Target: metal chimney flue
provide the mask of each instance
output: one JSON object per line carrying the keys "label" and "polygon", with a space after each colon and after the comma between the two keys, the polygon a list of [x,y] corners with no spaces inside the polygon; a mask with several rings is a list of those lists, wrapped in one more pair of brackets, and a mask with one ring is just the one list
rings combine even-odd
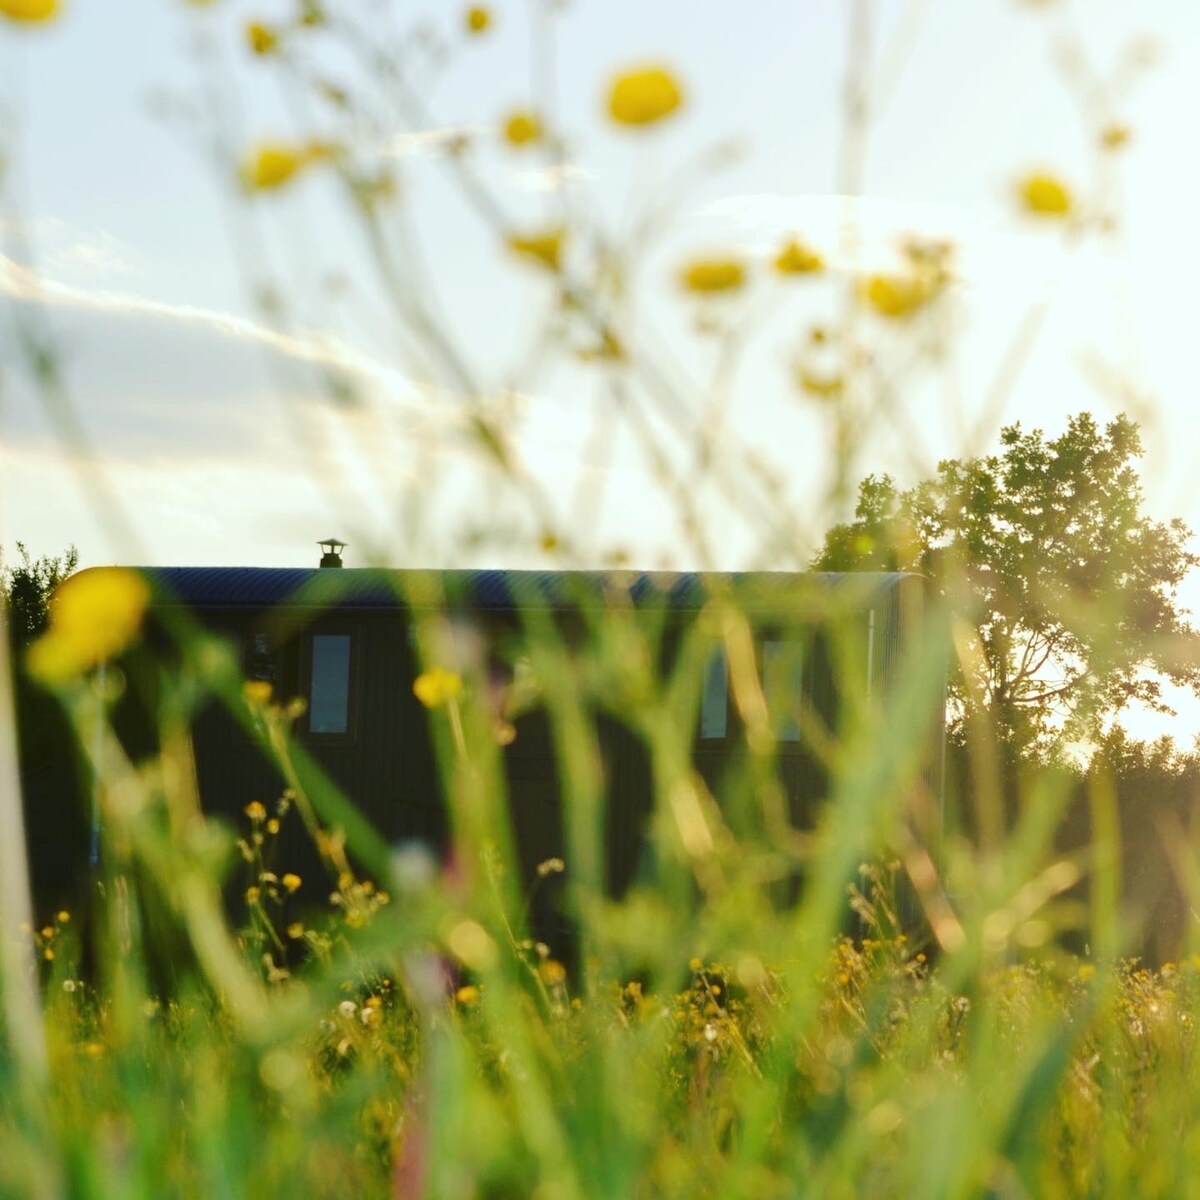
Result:
{"label": "metal chimney flue", "polygon": [[348,544],[336,538],[328,538],[316,543],[322,548],[323,552],[319,565],[322,568],[340,568],[344,566],[341,556],[341,552]]}

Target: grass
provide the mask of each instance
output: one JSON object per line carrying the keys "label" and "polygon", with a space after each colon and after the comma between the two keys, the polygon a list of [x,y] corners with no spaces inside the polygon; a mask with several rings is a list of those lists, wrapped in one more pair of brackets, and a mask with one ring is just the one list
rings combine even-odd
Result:
{"label": "grass", "polygon": [[[744,803],[739,833],[705,798],[672,726],[653,716],[704,660],[683,653],[675,676],[635,676],[660,774],[656,861],[620,901],[565,874],[583,949],[574,975],[528,935],[510,856],[487,836],[505,789],[484,689],[466,682],[432,698],[448,761],[484,834],[463,821],[454,872],[413,850],[392,858],[385,881],[365,879],[341,838],[322,825],[302,793],[248,806],[237,831],[199,818],[181,773],[170,771],[170,722],[161,758],[120,766],[119,742],[104,749],[111,776],[104,881],[90,913],[59,913],[28,936],[38,962],[44,1015],[35,1028],[8,1028],[0,1118],[0,1192],[13,1195],[512,1196],[1186,1195],[1195,1104],[1191,1080],[1200,959],[1152,971],[1112,956],[1088,961],[1030,943],[1080,915],[1061,895],[1078,875],[1052,848],[1053,797],[1031,808],[992,864],[965,842],[948,848],[977,884],[942,921],[903,927],[897,882],[915,873],[894,858],[852,868],[921,794],[921,757],[912,753],[914,690],[937,690],[939,670],[913,670],[870,704],[846,682],[848,720],[828,746],[833,794],[813,834],[789,850],[806,881],[795,904],[773,884],[784,857]],[[564,803],[587,804],[595,749],[589,688],[613,688],[609,664],[649,661],[640,627],[597,619],[594,642],[567,647],[533,620],[541,678],[563,681],[546,696],[565,744]],[[301,880],[279,856],[289,824],[308,827],[326,874]],[[264,740],[286,757],[296,705],[246,704]],[[728,786],[755,797],[779,750],[770,737],[730,772]],[[85,675],[62,694],[82,720],[93,720],[96,683]],[[14,1035],[46,1039],[45,1074],[12,1053]],[[691,786],[702,815],[663,801]],[[703,820],[708,842],[680,833],[688,820]],[[909,651],[917,662],[931,656],[919,637]],[[217,880],[241,899],[223,906]]]}
{"label": "grass", "polygon": [[[254,1029],[221,997],[192,979],[168,999],[150,994],[127,951],[93,983],[80,979],[73,921],[56,921],[35,935],[42,958],[49,1076],[36,1092],[23,1089],[5,1058],[0,1182],[10,1195],[411,1195],[750,1196],[1188,1195],[1197,1104],[1192,1078],[1200,959],[1151,971],[1128,962],[1102,967],[1065,956],[988,967],[959,990],[903,934],[838,940],[823,950],[817,971],[748,944],[734,961],[680,961],[671,989],[656,992],[642,982],[597,978],[585,994],[542,951],[517,944],[470,978],[452,955],[412,936],[419,917],[390,918],[391,904],[358,922],[337,904],[296,937],[312,954],[293,971],[264,973],[265,1021]],[[858,909],[868,915],[886,910],[886,872],[865,871]],[[255,916],[241,934],[248,966],[257,965],[264,919]]]}

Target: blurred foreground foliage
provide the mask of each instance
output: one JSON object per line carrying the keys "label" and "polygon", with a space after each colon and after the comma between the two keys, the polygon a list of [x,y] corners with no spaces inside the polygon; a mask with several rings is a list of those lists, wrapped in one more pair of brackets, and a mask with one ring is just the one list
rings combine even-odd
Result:
{"label": "blurred foreground foliage", "polygon": [[[1195,1170],[1200,1101],[1192,1081],[1200,987],[1200,956],[1150,971],[1131,961],[1102,965],[1069,956],[993,964],[967,980],[888,927],[890,872],[865,869],[852,898],[864,921],[857,938],[839,938],[814,961],[691,958],[657,986],[644,979],[598,978],[582,988],[537,947],[505,947],[486,981],[466,982],[451,954],[431,951],[446,897],[422,888],[406,897],[405,930],[431,939],[425,948],[374,921],[348,923],[340,906],[307,909],[304,926],[270,930],[293,947],[294,970],[269,966],[261,1021],[252,1021],[196,974],[166,998],[148,992],[135,955],[116,955],[97,980],[80,978],[74,921],[64,912],[33,935],[42,964],[50,1077],[37,1094],[21,1088],[10,1058],[0,1056],[0,1189],[12,1196],[317,1195],[332,1197],[507,1196],[763,1196],[1188,1195]],[[249,950],[270,920],[259,914],[241,932],[249,969],[262,970]]]}
{"label": "blurred foreground foliage", "polygon": [[[1198,682],[1176,587],[1195,562],[1183,526],[1142,516],[1136,426],[1079,416],[1057,438],[1008,426],[999,453],[948,460],[923,484],[868,477],[855,516],[827,536],[820,566],[920,569],[937,584],[887,687],[874,690],[859,640],[830,637],[843,712],[832,726],[801,708],[795,724],[828,786],[811,829],[783,820],[778,735],[755,659],[752,620],[727,596],[713,594],[672,672],[661,671],[661,632],[615,591],[572,647],[535,611],[520,613],[529,667],[553,728],[569,853],[554,863],[579,941],[577,970],[527,929],[486,674],[446,661],[451,631],[439,606],[418,632],[417,697],[428,707],[455,830],[450,861],[388,847],[335,788],[251,803],[238,830],[204,816],[190,770],[190,721],[203,703],[222,704],[294,782],[296,699],[241,677],[231,648],[180,617],[155,717],[158,752],[135,758],[111,728],[146,591],[118,568],[81,585],[56,622],[44,599],[75,558],[23,560],[4,576],[14,641],[28,643],[104,815],[101,856],[80,909],[56,908],[25,928],[0,980],[0,1195],[45,1197],[280,1196],[444,1198],[1189,1196],[1200,1176],[1200,1094],[1194,1086],[1200,887],[1194,754],[1133,743],[1106,721],[1130,701],[1161,705],[1160,679]],[[242,54],[275,75],[293,127],[249,142],[211,37],[196,42],[217,83],[168,111],[200,136],[235,200],[231,222],[265,342],[287,351],[282,393],[302,374],[367,443],[388,426],[363,379],[397,374],[454,420],[409,423],[404,437],[431,438],[392,493],[402,537],[360,541],[381,562],[389,544],[442,551],[446,532],[427,528],[449,448],[478,464],[486,483],[447,554],[530,548],[561,566],[628,566],[626,549],[586,536],[603,506],[594,471],[581,470],[573,524],[522,460],[518,401],[557,370],[602,399],[585,463],[606,462],[615,429],[633,441],[673,514],[682,558],[714,563],[711,505],[749,532],[749,560],[798,570],[820,532],[790,504],[785,480],[728,420],[728,396],[759,297],[800,297],[786,374],[829,442],[824,519],[844,514],[867,430],[903,428],[897,385],[942,365],[961,289],[953,245],[917,235],[869,262],[850,222],[827,243],[787,230],[774,248],[694,247],[671,269],[712,385],[693,388],[636,304],[638,276],[696,182],[729,157],[719,147],[664,172],[656,139],[686,110],[690,91],[667,63],[627,64],[608,79],[601,108],[650,181],[621,225],[574,192],[576,136],[554,103],[554,4],[531,5],[531,100],[495,127],[447,126],[434,110],[438,72],[494,35],[496,14],[481,4],[457,13],[454,38],[348,5],[306,0],[244,23]],[[540,292],[517,362],[483,378],[458,321],[440,318],[439,277],[409,206],[419,147],[433,150],[467,216]],[[1134,52],[1097,74],[1073,41],[1059,55],[1078,89],[1096,185],[1087,189],[1039,166],[1014,177],[1009,203],[1065,245],[1117,228],[1115,158],[1131,138],[1119,112],[1148,55]],[[299,276],[322,273],[312,232],[294,240],[277,281],[261,248],[297,230],[271,217],[314,184],[339,198],[364,241],[367,309],[394,355],[379,371],[310,330]],[[646,864],[625,896],[606,895],[598,847],[605,765],[595,725],[598,712],[616,715],[643,742],[655,779]],[[855,0],[849,12],[839,197],[862,194],[872,102],[892,88],[908,43],[874,38],[875,5]],[[52,337],[33,303],[15,307],[16,346],[114,539],[133,540],[76,419]],[[690,761],[707,652],[725,647],[742,738],[730,775],[711,791]],[[957,816],[945,822],[925,751],[950,654]],[[510,196],[477,151],[488,144],[539,163],[538,187]],[[1165,879],[1175,891],[1172,961],[1146,968],[1127,955],[1161,923]],[[296,406],[297,445],[332,498],[346,481]],[[276,860],[280,825],[301,818],[320,870]],[[52,24],[60,6],[45,0],[0,0],[1,25]],[[322,303],[354,290],[340,260],[317,290]],[[1059,752],[1080,737],[1098,749],[1085,770]],[[197,21],[220,21],[233,6],[195,3]]]}

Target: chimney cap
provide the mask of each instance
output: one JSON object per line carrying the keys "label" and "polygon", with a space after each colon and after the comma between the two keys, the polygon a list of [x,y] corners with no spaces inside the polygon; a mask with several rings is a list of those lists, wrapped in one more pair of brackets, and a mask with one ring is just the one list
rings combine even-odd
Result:
{"label": "chimney cap", "polygon": [[348,544],[335,537],[320,540],[317,544],[324,550],[319,566],[323,568],[333,567],[337,568],[343,566],[341,552]]}

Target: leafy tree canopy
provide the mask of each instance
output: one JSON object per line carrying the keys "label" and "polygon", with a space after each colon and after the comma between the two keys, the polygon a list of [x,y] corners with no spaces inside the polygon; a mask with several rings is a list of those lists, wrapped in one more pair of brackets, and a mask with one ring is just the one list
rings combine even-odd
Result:
{"label": "leafy tree canopy", "polygon": [[60,556],[42,556],[33,560],[22,542],[16,542],[16,548],[21,560],[14,565],[6,565],[0,557],[0,598],[6,603],[10,637],[15,646],[25,646],[45,630],[49,622],[49,599],[55,586],[74,572],[78,564],[78,552],[73,545]]}
{"label": "leafy tree canopy", "polygon": [[984,457],[940,462],[935,477],[901,490],[890,476],[870,476],[861,482],[854,520],[831,529],[812,565],[825,570],[910,570],[926,574],[954,600],[970,630],[959,649],[960,668],[951,682],[951,729],[960,736],[974,718],[986,715],[1004,742],[1022,753],[1045,751],[1069,739],[1096,739],[1109,719],[1135,701],[1161,712],[1171,712],[1163,697],[1163,680],[1187,686],[1200,696],[1200,670],[1194,652],[1180,653],[1197,636],[1177,598],[1179,584],[1200,559],[1189,547],[1190,531],[1182,521],[1157,522],[1142,514],[1143,494],[1136,466],[1143,451],[1136,423],[1121,415],[1102,428],[1086,413],[1071,418],[1065,432],[1053,439],[1015,424],[1001,430],[1001,451]]}

